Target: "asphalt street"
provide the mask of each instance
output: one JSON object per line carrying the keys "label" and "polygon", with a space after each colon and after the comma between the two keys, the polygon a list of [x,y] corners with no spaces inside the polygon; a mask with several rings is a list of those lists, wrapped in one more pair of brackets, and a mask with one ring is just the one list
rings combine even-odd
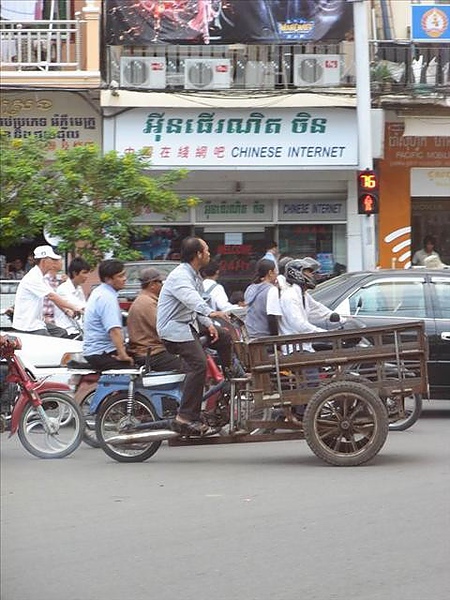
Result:
{"label": "asphalt street", "polygon": [[391,432],[379,455],[367,466],[344,468],[328,466],[312,454],[305,441],[298,441],[205,447],[171,448],[164,444],[151,460],[138,464],[120,464],[84,444],[68,459],[48,461],[34,458],[21,447],[18,439],[2,435],[1,506],[1,600],[310,600],[448,600],[450,593],[450,402],[433,402],[426,406],[424,416],[407,432]]}

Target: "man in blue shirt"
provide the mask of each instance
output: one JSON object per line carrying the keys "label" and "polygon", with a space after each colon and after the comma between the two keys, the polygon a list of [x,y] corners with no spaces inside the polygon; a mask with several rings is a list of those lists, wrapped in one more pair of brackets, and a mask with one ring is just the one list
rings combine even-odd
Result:
{"label": "man in blue shirt", "polygon": [[199,420],[206,372],[206,356],[199,340],[199,334],[206,332],[210,337],[210,346],[217,350],[226,374],[231,366],[232,349],[230,335],[223,329],[216,329],[211,318],[228,318],[224,312],[213,310],[203,297],[203,283],[199,271],[210,262],[209,248],[205,241],[196,237],[189,237],[182,240],[181,253],[181,264],[170,273],[165,281],[158,300],[157,323],[157,332],[170,353],[179,355],[183,359],[186,375],[179,412],[174,422],[174,430],[186,435],[203,435],[209,428]]}
{"label": "man in blue shirt", "polygon": [[129,368],[133,366],[133,359],[127,354],[122,326],[122,317],[117,296],[117,292],[125,287],[126,275],[123,262],[115,259],[109,259],[100,263],[98,272],[102,283],[92,291],[85,307],[83,353],[86,359],[94,369],[100,371],[108,369]]}

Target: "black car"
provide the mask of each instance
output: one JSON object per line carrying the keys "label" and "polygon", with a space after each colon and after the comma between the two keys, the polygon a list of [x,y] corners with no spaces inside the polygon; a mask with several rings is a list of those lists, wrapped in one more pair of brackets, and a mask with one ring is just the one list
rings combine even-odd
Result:
{"label": "black car", "polygon": [[357,316],[368,326],[374,326],[401,322],[405,320],[420,320],[424,322],[429,344],[429,357],[428,368],[431,397],[438,399],[450,399],[450,269],[439,270],[420,268],[406,270],[383,270],[347,273],[319,284],[316,289],[311,292],[314,298],[340,314]]}

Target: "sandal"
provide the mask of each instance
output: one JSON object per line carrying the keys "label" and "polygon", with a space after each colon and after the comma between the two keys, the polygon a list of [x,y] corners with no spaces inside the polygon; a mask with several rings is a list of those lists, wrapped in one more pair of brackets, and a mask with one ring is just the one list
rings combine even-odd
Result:
{"label": "sandal", "polygon": [[210,429],[208,425],[199,421],[183,422],[179,421],[175,418],[172,422],[172,429],[181,435],[188,436],[203,436],[209,433]]}

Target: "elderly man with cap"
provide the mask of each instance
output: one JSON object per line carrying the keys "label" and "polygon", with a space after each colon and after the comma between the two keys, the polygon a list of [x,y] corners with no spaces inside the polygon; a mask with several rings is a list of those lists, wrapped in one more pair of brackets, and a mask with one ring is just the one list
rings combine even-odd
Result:
{"label": "elderly man with cap", "polygon": [[150,267],[145,269],[140,273],[141,291],[130,307],[128,314],[127,323],[129,341],[128,348],[129,352],[134,358],[136,364],[141,365],[145,364],[155,371],[182,370],[182,362],[179,356],[169,353],[159,337],[156,329],[157,309],[158,300],[165,277],[156,268]]}
{"label": "elderly man with cap", "polygon": [[50,335],[43,317],[43,303],[45,296],[62,310],[73,316],[73,313],[77,311],[77,307],[57,294],[45,280],[44,276],[61,260],[61,256],[55,253],[52,247],[47,245],[37,247],[34,251],[35,266],[21,279],[17,289],[15,300],[13,322],[13,328],[23,332],[41,335]]}

